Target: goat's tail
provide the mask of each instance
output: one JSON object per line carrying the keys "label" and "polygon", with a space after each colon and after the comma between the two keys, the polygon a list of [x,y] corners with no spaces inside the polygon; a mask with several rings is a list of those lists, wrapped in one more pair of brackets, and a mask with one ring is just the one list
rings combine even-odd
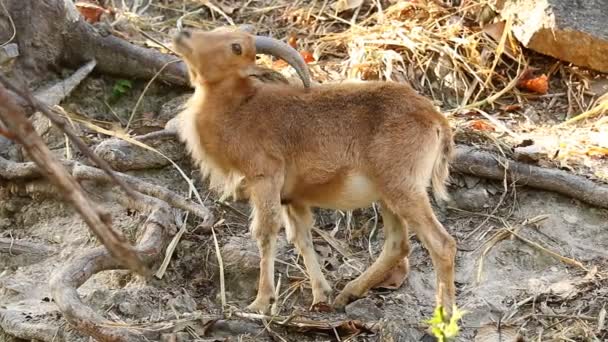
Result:
{"label": "goat's tail", "polygon": [[438,133],[440,142],[439,151],[433,166],[431,182],[434,196],[436,200],[441,200],[445,201],[449,199],[449,196],[446,188],[446,184],[449,177],[449,166],[454,154],[454,143],[451,129],[447,123],[441,125],[437,133]]}

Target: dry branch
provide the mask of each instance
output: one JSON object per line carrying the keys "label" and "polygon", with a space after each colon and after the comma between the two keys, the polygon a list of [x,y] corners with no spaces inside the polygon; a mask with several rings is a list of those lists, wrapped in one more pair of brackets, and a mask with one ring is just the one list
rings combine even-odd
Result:
{"label": "dry branch", "polygon": [[109,217],[97,210],[95,205],[87,198],[79,184],[70,176],[62,165],[53,158],[50,151],[41,138],[35,131],[32,125],[27,118],[23,109],[14,102],[5,87],[0,86],[0,118],[6,127],[15,135],[17,140],[26,150],[31,158],[40,168],[48,179],[59,188],[69,202],[76,208],[92,231],[108,249],[113,256],[126,264],[129,268],[142,274],[146,271],[137,254],[122,235],[111,228]]}
{"label": "dry branch", "polygon": [[453,169],[459,172],[485,178],[497,180],[503,180],[506,171],[503,165],[507,165],[507,179],[519,185],[524,185],[539,189],[551,191],[562,194],[601,208],[608,208],[608,186],[562,170],[545,168],[509,160],[491,153],[482,151],[468,146],[458,145],[455,158],[452,164]]}

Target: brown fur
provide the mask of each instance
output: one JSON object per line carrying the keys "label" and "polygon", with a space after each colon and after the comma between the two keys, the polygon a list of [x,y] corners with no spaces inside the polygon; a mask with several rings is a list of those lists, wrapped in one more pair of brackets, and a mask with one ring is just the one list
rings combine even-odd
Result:
{"label": "brown fur", "polygon": [[[426,189],[431,185],[437,198],[447,198],[445,184],[453,148],[452,132],[446,119],[424,98],[407,85],[383,82],[352,83],[316,86],[308,90],[299,87],[256,82],[245,76],[254,63],[253,37],[243,32],[224,30],[215,32],[194,32],[176,42],[176,47],[187,63],[196,91],[183,113],[181,134],[193,156],[212,185],[224,194],[232,194],[242,183],[253,207],[252,233],[260,249],[261,258],[258,296],[249,308],[266,312],[274,294],[274,260],[276,236],[282,224],[286,226],[288,238],[294,243],[302,255],[312,283],[313,303],[327,302],[331,288],[325,279],[313,248],[310,229],[313,223],[311,206],[346,210],[369,206],[375,200],[381,203],[386,239],[383,251],[374,264],[358,278],[347,285],[333,303],[339,307],[364,294],[373,286],[386,278],[386,273],[409,254],[408,229],[412,229],[430,252],[437,275],[437,300],[449,310],[454,302],[454,270],[455,242],[433,215]],[[235,54],[232,46],[236,43],[242,46],[242,55]]]}

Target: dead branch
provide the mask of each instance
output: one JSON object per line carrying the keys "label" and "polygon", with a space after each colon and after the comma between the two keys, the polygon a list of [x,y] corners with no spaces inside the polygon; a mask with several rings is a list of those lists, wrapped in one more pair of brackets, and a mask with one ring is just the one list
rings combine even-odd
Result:
{"label": "dead branch", "polygon": [[6,238],[0,238],[0,253],[6,253],[12,255],[30,254],[43,255],[47,255],[55,253],[56,249],[47,245],[18,239]]}
{"label": "dead branch", "polygon": [[[72,260],[67,266],[51,277],[50,284],[52,297],[67,321],[82,333],[89,335],[100,341],[146,341],[149,337],[144,336],[144,331],[122,327],[108,320],[84,304],[79,297],[77,289],[93,275],[104,270],[123,269],[123,265],[115,260],[106,249],[101,246],[84,253]],[[149,265],[160,257],[168,239],[168,232],[174,229],[173,224],[169,219],[173,217],[167,204],[165,204],[159,207],[147,218],[142,236],[137,245],[136,250],[145,264]],[[157,200],[151,199],[146,200],[159,204]]]}
{"label": "dead branch", "polygon": [[608,208],[608,185],[596,182],[561,170],[544,168],[509,160],[491,153],[482,151],[469,146],[459,145],[452,166],[458,172],[495,180],[503,180],[506,166],[508,180],[517,184],[555,192],[571,197],[592,205],[603,208]]}
{"label": "dead branch", "polygon": [[43,141],[41,137],[37,135],[32,125],[27,118],[22,108],[15,103],[4,87],[0,85],[0,118],[8,129],[15,135],[17,140],[26,150],[32,159],[38,166],[49,180],[59,188],[69,202],[76,208],[92,231],[108,249],[113,256],[125,263],[132,269],[142,274],[146,271],[137,254],[122,235],[111,228],[108,217],[101,213],[91,201],[87,198],[79,184],[67,173],[64,167],[53,158],[50,151]]}

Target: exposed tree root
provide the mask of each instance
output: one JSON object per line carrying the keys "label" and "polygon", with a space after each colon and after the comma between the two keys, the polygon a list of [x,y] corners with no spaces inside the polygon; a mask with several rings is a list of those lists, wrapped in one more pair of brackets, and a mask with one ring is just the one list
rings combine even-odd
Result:
{"label": "exposed tree root", "polygon": [[[213,215],[207,208],[195,203],[164,187],[152,184],[141,180],[135,177],[118,172],[113,174],[122,180],[135,190],[141,193],[163,201],[173,207],[187,211],[196,216],[204,220],[203,225],[213,220]],[[9,181],[27,181],[37,179],[43,176],[40,170],[36,164],[32,162],[17,163],[0,157],[0,178]],[[64,160],[60,161],[70,174],[78,180],[82,180],[93,181],[107,184],[112,182],[111,178],[102,170],[92,167],[83,165],[75,161]],[[144,204],[152,202],[141,201],[141,196],[134,203]],[[141,206],[136,209],[141,210]]]}
{"label": "exposed tree root", "polygon": [[459,145],[452,166],[456,171],[479,177],[497,180],[503,180],[505,173],[509,181],[539,189],[551,191],[562,194],[601,208],[608,208],[608,186],[562,170],[545,168],[513,161],[488,152],[482,151],[469,146]]}
{"label": "exposed tree root", "polygon": [[[4,0],[4,4],[15,26],[16,34],[14,41],[18,45],[20,56],[17,60],[16,68],[28,83],[36,83],[50,70],[54,71],[63,65],[78,67],[92,60],[98,62],[95,69],[104,73],[135,79],[150,79],[167,63],[179,59],[174,56],[168,55],[155,50],[136,46],[118,37],[99,31],[84,20],[77,11],[72,0],[40,0],[36,1]],[[158,78],[162,81],[184,86],[188,84],[187,72],[182,62],[168,64]],[[0,28],[8,28],[8,18],[3,11],[0,15]],[[0,37],[4,42],[10,38],[11,30],[1,30]],[[20,77],[16,71],[13,76]]]}
{"label": "exposed tree root", "polygon": [[[65,319],[79,331],[100,341],[144,341],[148,339],[142,331],[121,326],[108,320],[82,303],[77,290],[83,283],[96,273],[107,270],[125,268],[114,259],[102,245],[92,250],[88,251],[73,259],[67,266],[51,277],[50,284],[51,292],[56,304],[63,314]],[[174,217],[167,204],[158,207],[147,219],[143,230],[143,234],[138,243],[136,249],[144,262],[149,265],[162,256],[162,251],[168,241],[169,231],[174,230],[173,223],[168,219]]]}
{"label": "exposed tree root", "polygon": [[[109,217],[98,209],[86,196],[81,187],[59,162],[54,159],[49,149],[27,118],[23,109],[16,104],[4,86],[0,85],[0,119],[9,130],[15,135],[16,139],[28,153],[30,157],[43,172],[44,176],[59,188],[66,199],[79,213],[92,231],[113,256],[125,263],[131,269],[143,275],[146,271],[136,253],[122,234],[112,229]],[[108,165],[102,161],[102,165]]]}
{"label": "exposed tree root", "polygon": [[0,238],[0,253],[6,253],[11,255],[32,254],[40,255],[42,256],[51,254],[56,252],[57,250],[54,248],[45,244],[37,243],[23,240],[7,238]]}

